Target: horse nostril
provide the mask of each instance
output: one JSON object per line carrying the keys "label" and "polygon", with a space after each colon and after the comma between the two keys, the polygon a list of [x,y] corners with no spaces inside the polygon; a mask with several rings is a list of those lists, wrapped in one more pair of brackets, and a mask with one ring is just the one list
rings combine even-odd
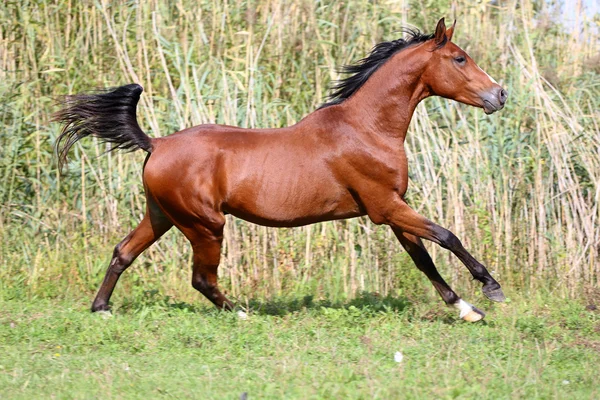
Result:
{"label": "horse nostril", "polygon": [[502,88],[499,94],[499,99],[502,104],[504,104],[506,102],[508,95],[508,93],[503,89]]}

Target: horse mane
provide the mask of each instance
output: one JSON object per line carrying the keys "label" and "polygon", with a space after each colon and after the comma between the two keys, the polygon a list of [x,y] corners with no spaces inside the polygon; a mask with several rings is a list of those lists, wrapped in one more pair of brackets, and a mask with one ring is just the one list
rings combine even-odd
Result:
{"label": "horse mane", "polygon": [[[344,74],[351,74],[351,75],[334,83],[331,87],[332,92],[328,97],[328,101],[319,107],[319,109],[342,103],[362,87],[375,71],[393,56],[400,51],[405,49],[413,45],[422,43],[435,37],[435,34],[423,34],[417,29],[405,28],[401,30],[406,34],[406,38],[380,43],[375,46],[367,57],[362,59],[355,63],[343,66],[338,72]],[[441,47],[447,42],[439,43],[437,48]]]}

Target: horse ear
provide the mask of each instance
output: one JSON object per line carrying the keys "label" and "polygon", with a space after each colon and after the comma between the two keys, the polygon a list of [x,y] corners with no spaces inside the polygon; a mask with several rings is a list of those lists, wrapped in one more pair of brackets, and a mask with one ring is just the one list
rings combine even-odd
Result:
{"label": "horse ear", "polygon": [[447,41],[448,40],[446,34],[445,19],[441,18],[438,23],[435,32],[435,42],[437,46],[443,46]]}
{"label": "horse ear", "polygon": [[456,21],[455,19],[454,22],[452,26],[448,29],[446,31],[446,35],[448,39],[448,41],[452,41],[451,40],[455,29]]}

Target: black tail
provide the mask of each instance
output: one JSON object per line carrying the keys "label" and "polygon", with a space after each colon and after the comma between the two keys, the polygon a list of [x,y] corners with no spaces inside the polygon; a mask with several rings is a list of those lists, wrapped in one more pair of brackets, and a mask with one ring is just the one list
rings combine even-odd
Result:
{"label": "black tail", "polygon": [[93,94],[70,95],[64,98],[64,108],[54,114],[53,121],[59,122],[65,125],[55,144],[60,170],[66,162],[68,152],[72,145],[82,138],[90,135],[95,136],[102,140],[113,144],[111,150],[120,149],[132,151],[142,149],[150,153],[152,149],[151,139],[139,127],[136,117],[136,107],[143,89],[139,84],[131,84]]}

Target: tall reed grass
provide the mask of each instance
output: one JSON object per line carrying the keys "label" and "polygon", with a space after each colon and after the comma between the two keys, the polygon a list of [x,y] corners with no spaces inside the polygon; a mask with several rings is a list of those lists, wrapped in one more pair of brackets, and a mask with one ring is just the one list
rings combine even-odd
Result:
{"label": "tall reed grass", "polygon": [[[419,2],[415,1],[214,0],[158,2],[59,1],[41,0],[27,3],[8,1],[0,5],[0,284],[2,296],[59,296],[65,293],[96,290],[115,244],[137,224],[144,210],[141,170],[144,154],[108,153],[92,139],[74,147],[67,176],[59,177],[51,148],[60,128],[48,121],[60,95],[134,82],[145,86],[138,113],[143,128],[152,136],[165,136],[187,126],[210,122],[252,127],[280,127],[295,123],[325,100],[329,83],[339,77],[335,68],[363,57],[375,43],[400,37],[404,25],[431,32],[440,16],[458,19],[455,41],[511,93],[507,108],[494,116],[442,99],[429,99],[417,108],[407,139],[410,164],[409,202],[420,212],[456,233],[475,257],[483,261],[507,288],[526,290],[550,289],[561,295],[574,295],[600,281],[600,71],[599,24],[581,13],[581,29],[562,27],[559,15],[543,1],[513,0],[493,2],[468,0]],[[269,229],[228,218],[220,283],[233,297],[272,296],[291,292],[326,297],[347,297],[364,290],[413,296],[434,293],[387,228],[374,226],[367,218],[324,223],[296,229]],[[156,289],[183,299],[199,298],[189,284],[190,248],[181,234],[173,231],[148,250],[124,276],[120,290]],[[427,245],[445,277],[464,292],[472,289],[468,273],[450,254],[433,245]]]}

